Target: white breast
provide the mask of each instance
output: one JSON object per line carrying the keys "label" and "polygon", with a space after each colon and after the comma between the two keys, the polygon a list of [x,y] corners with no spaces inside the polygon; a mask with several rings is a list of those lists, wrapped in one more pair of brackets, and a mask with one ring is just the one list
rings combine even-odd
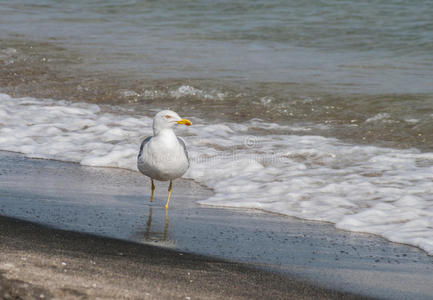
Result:
{"label": "white breast", "polygon": [[184,148],[179,142],[174,132],[170,129],[165,129],[158,133],[158,135],[153,137],[144,145],[137,162],[137,166],[141,173],[153,179],[164,181],[174,179],[182,176],[187,170],[189,166],[188,158]]}

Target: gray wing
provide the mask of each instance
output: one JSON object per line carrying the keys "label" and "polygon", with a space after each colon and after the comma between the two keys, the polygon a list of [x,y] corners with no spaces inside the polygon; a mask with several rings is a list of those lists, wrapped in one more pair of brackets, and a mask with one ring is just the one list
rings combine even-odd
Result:
{"label": "gray wing", "polygon": [[143,140],[141,144],[140,149],[138,156],[139,158],[142,154],[142,152],[145,145],[151,140],[152,136],[148,136],[150,137],[147,137]]}
{"label": "gray wing", "polygon": [[180,144],[183,146],[186,157],[187,157],[188,163],[190,162],[186,146],[186,144],[183,138],[179,137],[177,137]]}

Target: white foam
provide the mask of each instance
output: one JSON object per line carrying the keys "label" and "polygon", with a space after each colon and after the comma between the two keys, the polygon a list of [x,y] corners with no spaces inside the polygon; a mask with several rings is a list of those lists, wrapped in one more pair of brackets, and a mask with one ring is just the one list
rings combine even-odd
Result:
{"label": "white foam", "polygon": [[180,98],[188,96],[193,96],[197,97],[201,99],[220,100],[224,100],[226,96],[226,94],[215,90],[207,91],[201,90],[189,85],[183,85],[178,88],[178,89],[170,91],[170,95],[175,98]]}
{"label": "white foam", "polygon": [[395,121],[391,119],[391,115],[390,114],[385,112],[386,113],[379,113],[372,117],[368,118],[365,122],[367,123],[376,122],[380,121],[384,123],[391,123],[395,122]]}
{"label": "white foam", "polygon": [[71,103],[63,101],[56,102],[51,100],[39,100],[32,98],[18,98],[14,99],[4,94],[0,94],[0,144],[1,150],[14,151],[25,153],[28,157],[39,158],[45,158],[78,162],[85,165],[117,167],[131,169],[135,169],[135,158],[137,150],[137,144],[142,136],[151,135],[151,119],[146,117],[140,118],[134,118],[106,113],[101,113],[99,106],[81,103]]}
{"label": "white foam", "polygon": [[[181,85],[177,87],[170,89],[162,88],[164,89],[146,89],[140,92],[140,93],[133,90],[120,90],[118,95],[136,100],[138,97],[142,97],[145,99],[156,100],[154,99],[169,98],[178,99],[186,97],[193,98],[200,100],[218,100],[222,101],[227,97],[226,93],[213,89],[208,90],[200,89],[190,85]],[[0,57],[1,59],[1,52]]]}
{"label": "white foam", "polygon": [[[205,205],[254,208],[307,219],[334,222],[338,228],[354,231],[368,232],[381,235],[392,241],[416,245],[433,255],[433,153],[420,153],[417,149],[403,150],[348,144],[333,138],[302,135],[286,135],[287,131],[309,132],[302,126],[284,126],[264,122],[256,119],[243,123],[208,124],[203,120],[193,118],[194,125],[190,127],[178,127],[177,132],[187,140],[192,164],[186,176],[211,187],[215,192],[212,197],[199,202]],[[117,167],[136,170],[136,157],[141,139],[151,134],[151,117],[132,117],[123,109],[117,114],[104,112],[96,105],[29,98],[13,98],[0,93],[0,149],[25,153],[29,157],[46,158],[78,162],[84,165]],[[250,136],[251,128],[259,128],[268,135]]]}

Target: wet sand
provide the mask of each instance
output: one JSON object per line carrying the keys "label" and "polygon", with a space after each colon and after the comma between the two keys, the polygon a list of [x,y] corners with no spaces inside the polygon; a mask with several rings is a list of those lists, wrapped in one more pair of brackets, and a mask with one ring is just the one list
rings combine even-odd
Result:
{"label": "wet sand", "polygon": [[[148,203],[148,181],[138,173],[119,169],[85,167],[71,163],[26,158],[16,153],[0,152],[0,215],[12,217],[1,219],[2,259],[0,267],[3,286],[15,285],[15,292],[23,294],[43,291],[48,295],[62,298],[66,295],[82,298],[110,297],[191,298],[261,298],[326,297],[337,298],[344,295],[333,291],[390,299],[429,299],[433,293],[433,258],[417,248],[391,243],[379,237],[336,230],[332,224],[306,221],[255,211],[212,208],[197,205],[195,201],[208,197],[213,192],[188,180],[176,180],[173,195],[168,215],[163,208],[166,195],[166,184],[158,184],[155,203]],[[38,226],[34,223],[43,224],[67,231]],[[183,285],[192,279],[194,286]]]}
{"label": "wet sand", "polygon": [[147,245],[73,232],[57,230],[32,223],[1,217],[0,222],[1,253],[0,298],[13,299],[55,298],[60,299],[84,299],[88,298],[119,299],[127,298],[146,299],[332,299],[355,299],[360,298],[351,295],[317,287],[311,284],[280,275],[254,269],[244,265]]}

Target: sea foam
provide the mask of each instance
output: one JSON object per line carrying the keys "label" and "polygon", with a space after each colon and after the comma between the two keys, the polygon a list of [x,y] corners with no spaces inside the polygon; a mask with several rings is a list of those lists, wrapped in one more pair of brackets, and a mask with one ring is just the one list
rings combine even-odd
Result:
{"label": "sea foam", "polygon": [[[177,133],[186,139],[191,159],[191,167],[185,176],[210,187],[215,191],[213,197],[198,202],[205,205],[259,209],[306,219],[333,222],[340,229],[378,234],[392,241],[418,246],[433,255],[433,153],[422,153],[415,149],[403,150],[345,143],[337,139],[305,134],[309,132],[305,126],[283,126],[254,119],[243,123],[211,124],[197,118],[192,118],[194,125],[189,127],[176,127]],[[98,105],[30,98],[13,98],[5,94],[0,94],[0,150],[20,152],[29,157],[52,159],[76,162],[90,166],[115,167],[136,170],[136,158],[141,139],[152,134],[151,128],[152,118],[147,116],[133,117],[123,110],[118,113],[106,112]],[[251,128],[261,129],[262,135],[250,135]],[[298,134],[286,134],[290,131]],[[109,111],[117,111],[115,107]]]}

